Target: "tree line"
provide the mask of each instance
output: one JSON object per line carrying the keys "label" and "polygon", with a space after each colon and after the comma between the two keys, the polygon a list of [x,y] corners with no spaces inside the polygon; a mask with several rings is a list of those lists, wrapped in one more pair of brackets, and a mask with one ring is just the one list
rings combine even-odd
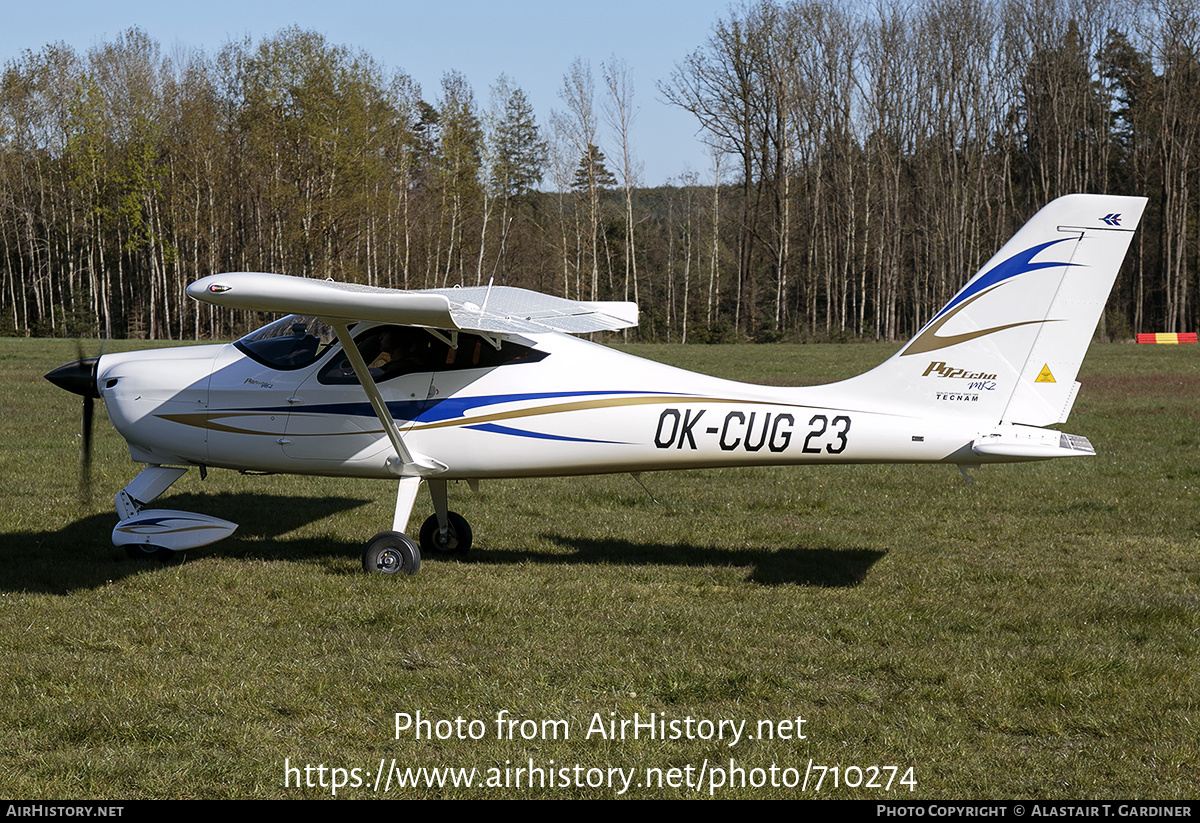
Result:
{"label": "tree line", "polygon": [[695,115],[712,163],[654,189],[642,186],[636,153],[638,101],[628,65],[615,57],[598,69],[579,59],[564,71],[559,108],[540,124],[521,87],[502,75],[481,102],[466,77],[449,71],[431,97],[403,72],[386,72],[372,57],[300,29],[167,56],[138,28],[81,54],[59,43],[7,62],[0,86],[0,334],[226,339],[257,319],[194,303],[183,294],[187,283],[215,271],[261,270],[403,288],[429,288],[497,282],[583,300],[636,300],[643,311],[639,339],[675,341],[902,339],[911,335],[1046,201],[1076,190],[1147,195],[1151,200],[1105,317],[1105,334],[1194,329],[1197,322],[1200,191],[1200,16],[1194,0],[936,0],[847,8],[843,4],[757,0],[731,7],[654,92]]}

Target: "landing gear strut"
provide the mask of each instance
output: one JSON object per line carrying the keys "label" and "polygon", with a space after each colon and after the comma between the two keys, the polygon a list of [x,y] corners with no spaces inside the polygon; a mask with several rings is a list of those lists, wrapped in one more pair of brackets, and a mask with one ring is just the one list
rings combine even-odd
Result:
{"label": "landing gear strut", "polygon": [[413,574],[420,568],[422,550],[429,556],[465,558],[472,542],[472,532],[468,521],[458,513],[449,511],[447,507],[447,485],[445,480],[428,479],[435,513],[425,520],[419,532],[419,543],[405,534],[422,478],[414,476],[403,477],[399,482],[392,530],[378,535],[368,544],[363,554],[363,566],[366,571],[387,574]]}
{"label": "landing gear strut", "polygon": [[446,480],[430,479],[428,482],[435,511],[424,523],[419,533],[420,546],[430,554],[461,559],[466,557],[472,542],[472,532],[467,520],[457,513],[448,510],[447,491],[447,484]]}
{"label": "landing gear strut", "polygon": [[236,524],[207,515],[168,509],[144,509],[145,505],[157,498],[188,471],[188,467],[149,465],[116,495],[114,501],[120,521],[113,530],[112,538],[115,545],[124,546],[129,557],[136,560],[157,560],[167,564],[184,560],[184,550],[208,545],[230,535],[237,528]]}

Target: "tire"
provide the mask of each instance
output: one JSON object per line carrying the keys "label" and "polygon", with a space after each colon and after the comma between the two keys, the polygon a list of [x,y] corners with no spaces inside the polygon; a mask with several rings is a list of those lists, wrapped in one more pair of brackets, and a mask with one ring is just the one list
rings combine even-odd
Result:
{"label": "tire", "polygon": [[403,533],[389,531],[381,533],[371,540],[366,546],[362,556],[363,569],[368,572],[389,575],[413,575],[419,570],[421,561],[421,552],[415,541]]}
{"label": "tire", "polygon": [[470,549],[473,537],[471,528],[466,519],[457,513],[452,511],[447,513],[448,519],[448,530],[445,541],[440,540],[438,522],[436,514],[426,519],[419,532],[420,547],[429,556],[461,559],[466,557]]}

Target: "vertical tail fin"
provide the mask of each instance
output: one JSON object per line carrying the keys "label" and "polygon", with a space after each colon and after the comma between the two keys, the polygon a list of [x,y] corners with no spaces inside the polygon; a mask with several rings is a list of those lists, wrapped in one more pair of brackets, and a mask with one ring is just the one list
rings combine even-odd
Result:
{"label": "vertical tail fin", "polygon": [[999,422],[1042,426],[1066,421],[1077,390],[1076,376],[1146,203],[1146,198],[1079,194],[1062,197],[1042,208],[896,355],[869,374],[873,393],[886,392],[894,401],[928,409],[932,406]]}

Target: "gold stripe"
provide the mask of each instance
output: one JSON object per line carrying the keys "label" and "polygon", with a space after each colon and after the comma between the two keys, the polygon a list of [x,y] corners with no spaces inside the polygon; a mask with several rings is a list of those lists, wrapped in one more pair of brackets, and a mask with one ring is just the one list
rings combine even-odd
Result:
{"label": "gold stripe", "polygon": [[995,287],[967,300],[947,313],[928,327],[922,334],[912,340],[901,356],[905,356],[933,351],[970,341],[1000,331],[1021,326],[1049,322],[1060,322],[1055,320],[1037,320],[1025,321],[1003,325],[981,330],[943,337],[936,335],[941,327],[976,300],[990,293]]}
{"label": "gold stripe", "polygon": [[[255,436],[276,437],[287,436],[291,437],[376,435],[384,433],[382,429],[365,429],[352,431],[311,433],[300,433],[281,431],[266,432],[227,425],[212,419],[203,413],[158,414],[158,418],[185,425],[220,432]],[[214,416],[224,419],[239,417],[261,417],[267,414],[262,412],[236,412],[232,413],[219,413]],[[287,413],[275,413],[275,416],[286,416],[290,414],[306,414],[300,411]],[[322,417],[323,415],[308,413],[313,417]]]}

